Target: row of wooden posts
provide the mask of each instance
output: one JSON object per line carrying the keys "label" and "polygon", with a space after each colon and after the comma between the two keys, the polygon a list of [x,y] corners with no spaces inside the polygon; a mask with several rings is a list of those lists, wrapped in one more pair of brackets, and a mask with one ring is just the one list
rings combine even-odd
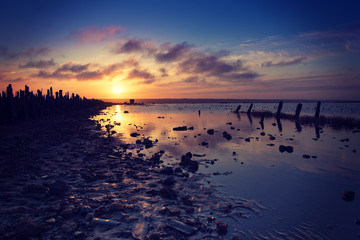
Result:
{"label": "row of wooden posts", "polygon": [[78,95],[73,93],[70,97],[68,92],[63,95],[63,91],[59,90],[54,96],[52,87],[47,90],[47,94],[45,96],[40,89],[35,93],[29,90],[29,87],[25,85],[25,89],[23,90],[17,91],[14,96],[12,86],[10,83],[5,91],[0,95],[0,123],[8,123],[55,114],[68,112],[77,109],[79,109],[97,105],[103,102],[98,100],[82,98]]}
{"label": "row of wooden posts", "polygon": [[[300,115],[302,109],[302,105],[300,102],[297,106],[295,113],[294,118],[297,119],[301,116]],[[283,101],[280,101],[278,105],[277,111],[275,115],[276,118],[280,118],[283,105]],[[319,101],[318,100],[314,118],[318,120],[320,113],[321,102]],[[253,106],[253,103],[251,103],[247,111],[247,114],[250,114],[252,110]],[[235,111],[237,113],[239,113],[241,106],[240,104]]]}

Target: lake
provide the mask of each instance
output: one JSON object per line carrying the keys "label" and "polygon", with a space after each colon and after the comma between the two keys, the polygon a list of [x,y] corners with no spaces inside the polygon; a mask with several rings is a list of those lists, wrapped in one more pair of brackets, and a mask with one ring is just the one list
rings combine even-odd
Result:
{"label": "lake", "polygon": [[[210,104],[161,104],[139,105],[115,105],[103,111],[101,115],[95,116],[94,120],[107,119],[101,123],[105,134],[105,125],[109,123],[113,124],[113,137],[121,143],[136,144],[136,140],[149,137],[152,141],[156,142],[152,148],[134,149],[133,156],[149,156],[163,149],[162,166],[171,166],[180,162],[181,156],[191,151],[194,159],[200,163],[198,171],[193,174],[209,174],[208,182],[217,186],[224,197],[237,197],[255,201],[262,206],[260,211],[255,211],[246,218],[223,217],[223,221],[229,224],[229,230],[246,239],[357,239],[360,235],[360,225],[354,221],[360,219],[360,201],[358,196],[360,188],[360,161],[359,152],[360,132],[356,130],[336,129],[321,125],[319,130],[312,125],[296,127],[295,122],[287,120],[278,121],[273,118],[266,118],[262,127],[259,119],[243,113],[239,114],[230,113],[238,104],[208,103]],[[328,115],[341,115],[358,117],[359,104],[348,105],[340,104],[323,104],[322,113]],[[277,103],[255,104],[254,110],[276,110]],[[304,113],[313,114],[316,104],[303,105]],[[355,199],[343,200],[344,191],[355,191]],[[296,103],[291,106],[284,104],[284,112],[295,112]],[[186,131],[175,131],[174,127],[187,127]],[[137,137],[132,137],[131,133],[138,133]],[[247,109],[245,103],[243,108]]]}

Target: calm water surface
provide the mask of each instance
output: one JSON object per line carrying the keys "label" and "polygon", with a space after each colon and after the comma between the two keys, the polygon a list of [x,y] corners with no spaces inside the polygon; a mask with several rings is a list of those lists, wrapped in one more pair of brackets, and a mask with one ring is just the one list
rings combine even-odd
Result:
{"label": "calm water surface", "polygon": [[[135,144],[136,140],[146,136],[158,141],[153,148],[145,149],[140,152],[149,157],[160,150],[164,150],[164,165],[180,162],[181,156],[188,152],[206,156],[193,158],[202,162],[198,172],[211,174],[210,183],[223,185],[220,190],[227,196],[238,196],[248,199],[255,199],[268,208],[262,213],[238,222],[227,219],[231,231],[232,226],[243,229],[245,234],[261,236],[265,239],[288,239],[279,237],[278,232],[296,232],[299,225],[311,228],[329,239],[360,239],[360,225],[354,223],[354,219],[360,219],[360,201],[358,195],[360,191],[360,133],[347,130],[334,130],[327,127],[322,127],[317,135],[315,126],[302,126],[301,130],[296,128],[294,122],[282,120],[280,124],[274,119],[265,119],[263,130],[259,123],[259,119],[242,114],[238,115],[229,112],[237,105],[217,104],[165,104],[161,105],[135,106],[124,106],[116,105],[103,111],[110,123],[121,122],[112,129],[118,132],[112,136],[126,143]],[[342,193],[347,190],[355,191],[355,200],[348,202],[342,200]],[[173,131],[173,128],[180,126],[194,127],[194,130],[182,131]],[[278,151],[280,145],[293,147],[292,153]],[[224,130],[231,135],[232,139],[228,140],[223,137]],[[208,129],[215,129],[214,135],[207,134]],[[138,137],[129,137],[134,132],[140,133]],[[213,164],[206,164],[206,160],[215,160]],[[269,135],[274,136],[274,140],[269,140]],[[98,120],[105,116],[97,116]],[[311,158],[303,158],[307,154]],[[209,145],[203,146],[203,141]]]}

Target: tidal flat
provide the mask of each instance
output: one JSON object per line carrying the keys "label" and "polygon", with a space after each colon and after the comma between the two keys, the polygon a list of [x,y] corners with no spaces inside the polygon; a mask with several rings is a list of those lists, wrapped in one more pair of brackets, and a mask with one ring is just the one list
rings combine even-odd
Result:
{"label": "tidal flat", "polygon": [[260,125],[260,118],[245,114],[233,114],[229,106],[222,104],[182,106],[166,104],[160,105],[127,106],[115,105],[98,112],[85,112],[16,124],[6,128],[1,138],[1,189],[0,232],[4,239],[234,239],[357,239],[360,233],[360,218],[358,193],[360,168],[358,143],[360,139],[359,129],[333,129],[328,126],[303,125],[299,128],[294,121],[268,118]]}

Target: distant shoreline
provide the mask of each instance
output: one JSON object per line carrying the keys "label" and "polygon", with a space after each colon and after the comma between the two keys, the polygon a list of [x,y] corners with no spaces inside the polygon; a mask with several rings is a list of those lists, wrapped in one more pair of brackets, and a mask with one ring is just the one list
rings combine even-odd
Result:
{"label": "distant shoreline", "polygon": [[[193,99],[189,98],[175,99],[166,98],[162,99],[135,99],[135,103],[153,104],[151,103],[158,104],[187,104],[210,103],[265,103],[277,103],[282,100],[284,103],[311,103],[319,101],[326,103],[360,103],[360,101],[340,100],[312,100],[290,99]],[[99,99],[105,102],[120,103],[129,102],[129,99]]]}

